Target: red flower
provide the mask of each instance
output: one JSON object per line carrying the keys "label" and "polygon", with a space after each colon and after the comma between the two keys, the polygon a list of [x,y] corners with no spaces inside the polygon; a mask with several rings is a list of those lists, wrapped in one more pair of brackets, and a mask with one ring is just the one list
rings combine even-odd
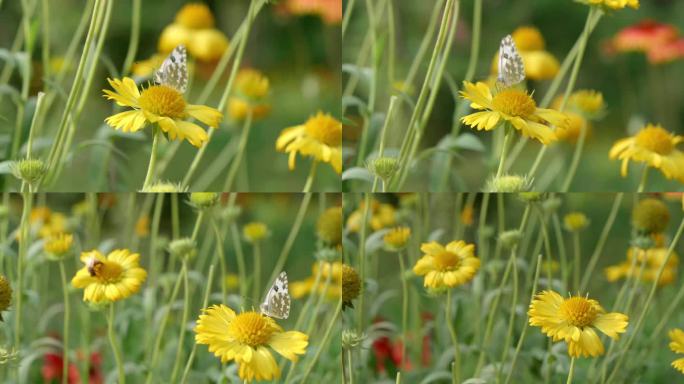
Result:
{"label": "red flower", "polygon": [[648,59],[651,64],[663,64],[675,61],[684,58],[684,38],[680,38],[677,40],[666,43],[652,46],[648,51],[647,55]]}
{"label": "red flower", "polygon": [[[49,353],[44,355],[44,362],[41,371],[45,383],[56,382],[61,383],[64,363],[62,354]],[[90,366],[88,384],[102,384],[104,380],[101,370],[101,355],[95,351],[90,357]],[[79,370],[76,364],[70,362],[68,369],[68,384],[82,384]],[[82,360],[82,356],[80,354],[78,359]]]}
{"label": "red flower", "polygon": [[[422,341],[421,360],[421,364],[425,367],[430,365],[431,361],[431,332],[426,332],[424,336]],[[433,321],[434,317],[431,313],[427,312],[421,313],[421,318],[424,325],[429,323]]]}
{"label": "red flower", "polygon": [[615,49],[619,52],[649,52],[652,47],[663,45],[677,39],[678,31],[673,25],[660,23],[652,20],[645,20],[637,24],[623,29],[613,39],[613,44]]}

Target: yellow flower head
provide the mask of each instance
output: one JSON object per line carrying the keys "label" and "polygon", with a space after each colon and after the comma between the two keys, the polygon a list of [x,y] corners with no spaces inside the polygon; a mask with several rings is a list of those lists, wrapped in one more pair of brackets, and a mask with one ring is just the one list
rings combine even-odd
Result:
{"label": "yellow flower head", "polygon": [[60,259],[64,256],[70,251],[73,241],[73,235],[61,232],[60,233],[52,235],[48,238],[46,240],[44,244],[44,250],[50,258],[55,259]]}
{"label": "yellow flower head", "polygon": [[670,219],[670,214],[668,209],[664,202],[658,199],[652,198],[644,198],[638,202],[632,213],[632,223],[635,228],[641,231],[651,234],[655,234],[663,232],[666,229]]}
{"label": "yellow flower head", "polygon": [[331,245],[335,246],[341,244],[342,238],[342,206],[335,206],[327,209],[319,216],[316,225],[316,233],[319,239]]}
{"label": "yellow flower head", "polygon": [[260,72],[253,69],[241,69],[237,76],[235,86],[236,94],[230,97],[228,101],[228,110],[231,117],[235,120],[243,120],[250,112],[253,118],[262,118],[270,112],[270,104],[261,101],[267,97],[270,89],[269,79]]}
{"label": "yellow flower head", "polygon": [[[627,253],[627,259],[619,264],[610,266],[604,269],[604,273],[608,282],[614,282],[623,278],[628,278],[635,277],[644,282],[649,283],[655,281],[658,276],[658,272],[665,261],[668,254],[668,249],[663,247],[657,247],[645,250],[641,249],[637,249],[636,254],[636,260],[634,260],[635,256],[634,248],[630,248]],[[657,283],[660,286],[671,284],[676,279],[679,260],[677,255],[674,252],[669,258]]]}
{"label": "yellow flower head", "polygon": [[187,48],[191,55],[200,61],[213,63],[218,61],[229,47],[229,41],[225,34],[219,30],[215,29],[206,29],[192,32],[187,43]]}
{"label": "yellow flower head", "polygon": [[339,175],[342,170],[342,123],[330,115],[319,112],[314,116],[310,117],[305,124],[287,128],[281,132],[276,142],[276,150],[289,153],[289,159],[288,164],[291,171],[295,168],[295,158],[298,153],[303,155],[312,157],[316,160],[326,162],[330,164]]}
{"label": "yellow flower head", "polygon": [[464,86],[465,90],[460,92],[462,97],[471,101],[471,107],[480,111],[463,117],[462,122],[478,130],[491,130],[501,125],[500,123],[506,122],[521,132],[524,136],[531,137],[546,145],[557,139],[554,130],[546,124],[564,127],[568,125],[568,119],[566,115],[555,110],[538,108],[533,98],[525,91],[514,88],[507,88],[493,95],[490,89],[485,83],[479,82],[475,84],[465,81]]}
{"label": "yellow flower head", "polygon": [[[668,334],[670,339],[669,348],[674,352],[678,354],[684,354],[684,332],[680,329],[677,328],[670,330]],[[680,358],[670,363],[673,367],[682,373],[684,373],[684,358]]]}
{"label": "yellow flower head", "polygon": [[630,7],[634,9],[638,9],[640,5],[638,0],[575,0],[585,4],[603,7],[608,9],[617,10],[622,9],[626,7]]}
{"label": "yellow flower head", "polygon": [[280,370],[271,350],[292,361],[297,361],[298,355],[305,354],[308,343],[308,336],[302,332],[294,331],[285,331],[272,319],[259,313],[251,311],[237,314],[230,308],[221,304],[204,309],[197,322],[195,339],[196,343],[208,345],[208,350],[221,359],[224,364],[234,359],[238,366],[238,373],[240,378],[247,381],[260,380],[275,380],[280,378]]}
{"label": "yellow flower head", "polygon": [[[290,283],[290,292],[292,297],[296,299],[311,294],[325,295],[328,300],[338,300],[342,294],[342,289],[343,273],[350,280],[349,276],[354,273],[347,270],[343,272],[344,269],[352,267],[344,267],[341,261],[336,261],[331,263],[327,262],[323,263],[317,262],[313,264],[312,271],[312,275],[304,280],[294,282]],[[320,271],[319,283],[316,285],[316,277]],[[330,283],[326,288],[325,283],[330,277]],[[350,289],[351,285],[348,284],[346,288]],[[351,293],[347,292],[348,296]]]}
{"label": "yellow flower head", "polygon": [[609,158],[622,160],[621,174],[624,178],[627,174],[628,165],[630,160],[644,163],[650,167],[658,169],[669,179],[674,178],[684,183],[684,153],[675,147],[684,140],[683,136],[675,135],[669,132],[659,125],[649,124],[643,128],[634,136],[619,140],[614,144],[609,153]]}
{"label": "yellow flower head", "polygon": [[126,249],[119,249],[109,253],[106,257],[97,250],[82,253],[80,259],[86,265],[76,273],[71,282],[75,288],[84,288],[83,300],[95,303],[101,303],[112,302],[127,298],[137,292],[147,277],[147,272],[139,266],[139,254],[133,253]]}
{"label": "yellow flower head", "polygon": [[571,232],[576,232],[580,231],[585,228],[589,225],[589,221],[587,217],[583,213],[579,212],[572,212],[564,216],[564,225],[566,229]]}
{"label": "yellow flower head", "polygon": [[592,124],[581,115],[573,112],[564,112],[568,118],[568,124],[566,127],[557,129],[555,133],[558,140],[574,144],[578,141],[583,131],[587,132],[585,137],[591,135],[592,131]]}
{"label": "yellow flower head", "polygon": [[414,273],[418,275],[425,275],[424,282],[424,287],[435,288],[452,288],[467,283],[474,277],[480,266],[480,261],[474,254],[475,245],[471,244],[467,244],[463,241],[458,241],[453,241],[444,246],[436,242],[424,243],[421,246],[421,250],[424,254],[417,262],[413,269]]}
{"label": "yellow flower head", "polygon": [[134,76],[139,77],[147,77],[152,75],[156,70],[160,68],[164,61],[167,55],[158,54],[154,54],[147,59],[135,62],[131,68],[131,72]]}
{"label": "yellow flower head", "polygon": [[[570,111],[582,115],[583,117],[592,119],[601,116],[605,110],[606,107],[602,93],[594,90],[578,90],[571,94],[568,99],[565,106],[564,111]],[[554,100],[551,107],[558,110],[562,104],[563,95],[559,95]]]}
{"label": "yellow flower head", "polygon": [[[369,209],[368,218],[371,229],[375,231],[393,226],[395,225],[397,220],[395,208],[392,205],[383,203],[373,200]],[[362,202],[357,210],[351,213],[348,218],[346,224],[347,229],[352,232],[359,232],[363,218],[364,206],[365,204]]]}
{"label": "yellow flower head", "polygon": [[251,243],[255,243],[259,242],[269,236],[269,230],[267,226],[263,223],[259,222],[253,222],[246,224],[243,228],[243,234],[245,238]]}
{"label": "yellow flower head", "polygon": [[530,51],[543,50],[545,47],[545,41],[539,29],[533,26],[522,26],[515,29],[512,34],[512,37],[515,43],[516,47],[519,51]]}
{"label": "yellow flower head", "polygon": [[0,321],[4,321],[2,317],[2,312],[7,311],[10,307],[12,295],[12,289],[7,279],[4,275],[0,275]]}
{"label": "yellow flower head", "polygon": [[357,271],[352,267],[343,263],[342,268],[342,281],[341,285],[342,291],[342,297],[343,307],[349,307],[353,308],[352,300],[356,299],[361,293],[361,280],[359,275]]}
{"label": "yellow flower head", "polygon": [[66,232],[67,228],[67,218],[64,214],[57,212],[53,212],[49,207],[36,207],[31,212],[29,218],[29,222],[33,230],[37,230],[39,237],[44,239],[63,232]]}
{"label": "yellow flower head", "polygon": [[202,29],[213,28],[215,23],[214,17],[207,5],[202,3],[187,3],[176,13],[175,22],[187,28],[196,29]]}
{"label": "yellow flower head", "polygon": [[131,78],[126,77],[122,80],[116,79],[107,79],[114,90],[104,90],[106,99],[115,101],[118,105],[134,108],[111,116],[105,120],[111,127],[127,132],[135,132],[143,128],[149,123],[158,125],[161,130],[167,134],[170,139],[186,140],[196,147],[202,146],[208,139],[206,132],[198,125],[186,120],[194,118],[211,127],[217,128],[222,118],[221,112],[208,106],[187,104],[182,93],[171,87],[164,85],[153,85],[140,91],[135,83]]}
{"label": "yellow flower head", "polygon": [[138,219],[135,225],[135,233],[137,237],[143,238],[148,236],[150,232],[150,219],[148,215],[143,215],[138,218]]}
{"label": "yellow flower head", "polygon": [[383,239],[385,246],[388,250],[394,251],[403,249],[406,245],[410,237],[411,233],[411,229],[407,227],[398,227],[390,229],[384,236]]}
{"label": "yellow flower head", "polygon": [[597,329],[613,339],[618,339],[620,333],[624,333],[628,324],[628,316],[620,313],[606,313],[597,301],[579,296],[573,296],[566,299],[554,291],[548,290],[537,294],[530,305],[528,313],[530,325],[541,327],[541,331],[555,341],[564,340],[568,345],[568,352],[571,357],[590,356],[595,357],[604,354],[604,346],[596,332]]}

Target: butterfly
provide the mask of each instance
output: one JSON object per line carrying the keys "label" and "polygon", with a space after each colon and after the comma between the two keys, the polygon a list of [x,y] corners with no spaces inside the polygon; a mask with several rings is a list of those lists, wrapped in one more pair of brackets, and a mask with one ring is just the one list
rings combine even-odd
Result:
{"label": "butterfly", "polygon": [[501,40],[498,65],[499,72],[497,82],[506,87],[510,87],[519,83],[525,79],[525,70],[523,61],[517,49],[514,41],[511,35],[507,35]]}
{"label": "butterfly", "polygon": [[288,289],[288,280],[286,272],[282,271],[267,293],[263,303],[260,306],[261,313],[273,318],[286,319],[289,317],[290,305],[291,301]]}
{"label": "butterfly", "polygon": [[159,84],[171,87],[182,93],[186,92],[188,81],[187,58],[187,51],[185,45],[178,45],[164,61],[159,69],[154,73],[154,81]]}

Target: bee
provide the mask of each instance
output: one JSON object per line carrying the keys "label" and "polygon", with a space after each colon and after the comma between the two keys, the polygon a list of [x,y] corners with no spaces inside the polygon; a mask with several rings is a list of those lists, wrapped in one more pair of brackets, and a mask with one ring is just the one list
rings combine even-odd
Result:
{"label": "bee", "polygon": [[103,263],[96,258],[97,257],[91,256],[88,260],[86,264],[86,267],[91,277],[93,277],[97,276],[100,270]]}

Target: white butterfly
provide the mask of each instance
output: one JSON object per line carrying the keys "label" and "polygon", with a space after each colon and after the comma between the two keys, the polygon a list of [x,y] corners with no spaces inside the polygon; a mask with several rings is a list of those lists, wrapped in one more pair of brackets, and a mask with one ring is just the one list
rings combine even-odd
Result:
{"label": "white butterfly", "polygon": [[291,301],[288,289],[288,280],[286,272],[282,271],[267,293],[263,303],[260,306],[261,313],[273,318],[286,319],[289,317],[290,305]]}
{"label": "white butterfly", "polygon": [[497,82],[500,83],[506,87],[510,87],[519,83],[525,79],[525,70],[522,58],[518,52],[514,41],[511,35],[506,35],[501,41],[499,55],[498,68],[499,72]]}
{"label": "white butterfly", "polygon": [[155,72],[154,81],[159,84],[171,87],[182,93],[186,92],[188,81],[187,58],[186,46],[180,45],[176,47],[164,61],[159,69]]}

